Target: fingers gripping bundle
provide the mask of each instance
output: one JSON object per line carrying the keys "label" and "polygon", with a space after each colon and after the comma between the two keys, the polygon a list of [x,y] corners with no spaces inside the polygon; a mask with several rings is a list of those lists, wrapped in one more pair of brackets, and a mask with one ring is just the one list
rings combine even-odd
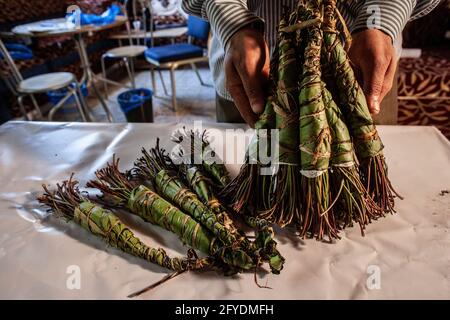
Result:
{"label": "fingers gripping bundle", "polygon": [[[300,0],[294,12],[284,15],[279,24],[277,47],[271,63],[271,95],[267,100],[266,109],[256,126],[256,135],[247,152],[246,163],[236,179],[223,190],[222,195],[229,199],[235,212],[249,206],[253,216],[260,217],[283,226],[295,224],[302,237],[339,238],[339,229],[357,222],[363,234],[365,226],[373,220],[394,211],[394,199],[396,195],[388,178],[382,143],[370,114],[364,94],[356,79],[343,43],[336,26],[339,19],[345,32],[346,26],[336,7],[336,0]],[[270,154],[272,158],[273,176],[262,175],[261,170],[265,165],[257,158],[261,154]],[[278,145],[261,141],[266,136],[274,140],[274,133],[265,129],[278,129]]]}

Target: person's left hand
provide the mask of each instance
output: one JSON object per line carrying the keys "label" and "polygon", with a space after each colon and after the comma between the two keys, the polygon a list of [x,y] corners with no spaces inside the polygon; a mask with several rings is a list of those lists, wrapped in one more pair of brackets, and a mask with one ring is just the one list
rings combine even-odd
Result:
{"label": "person's left hand", "polygon": [[362,84],[368,103],[371,114],[378,114],[381,110],[380,104],[386,95],[392,88],[397,66],[397,59],[395,50],[390,36],[379,30],[374,29],[364,30],[353,35],[353,42],[349,52],[349,56],[356,68],[357,73],[360,73]]}

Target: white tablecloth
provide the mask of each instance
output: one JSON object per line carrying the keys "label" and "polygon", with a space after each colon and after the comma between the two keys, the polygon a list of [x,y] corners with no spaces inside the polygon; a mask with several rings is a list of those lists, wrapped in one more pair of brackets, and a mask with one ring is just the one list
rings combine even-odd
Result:
{"label": "white tablecloth", "polygon": [[[379,131],[385,143],[391,179],[406,200],[397,202],[398,214],[383,219],[369,226],[365,237],[361,237],[358,226],[342,232],[343,239],[333,244],[322,243],[314,240],[302,240],[287,232],[278,233],[279,249],[287,260],[282,275],[261,274],[260,282],[274,289],[259,289],[254,283],[252,273],[226,278],[211,272],[200,274],[185,274],[142,296],[148,299],[317,299],[437,298],[450,299],[450,194],[440,195],[441,191],[450,189],[450,144],[436,129],[429,127],[380,127]],[[122,168],[129,168],[143,146],[152,147],[157,136],[168,138],[177,124],[71,124],[9,122],[0,128],[0,298],[49,298],[53,299],[104,298],[120,299],[162,278],[167,271],[111,248],[76,225],[49,217],[35,199],[41,191],[41,183],[53,184],[67,178],[74,171],[82,185],[116,153],[122,160]],[[124,214],[123,218],[146,242],[167,248],[170,253],[177,255],[185,254],[186,250],[174,235]],[[80,289],[68,289],[67,281],[73,271],[69,266],[78,266],[80,273]],[[213,124],[217,128],[223,130],[234,126]],[[232,165],[232,172],[236,173],[240,166]],[[214,146],[221,149],[220,142]]]}

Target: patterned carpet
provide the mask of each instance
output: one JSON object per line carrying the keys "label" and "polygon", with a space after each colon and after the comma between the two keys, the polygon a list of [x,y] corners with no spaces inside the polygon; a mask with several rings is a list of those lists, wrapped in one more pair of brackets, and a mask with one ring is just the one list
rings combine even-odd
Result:
{"label": "patterned carpet", "polygon": [[422,57],[417,59],[401,59],[400,64],[399,89],[399,124],[406,125],[431,125],[435,126],[450,140],[450,49],[440,49],[438,50],[430,50],[424,51]]}

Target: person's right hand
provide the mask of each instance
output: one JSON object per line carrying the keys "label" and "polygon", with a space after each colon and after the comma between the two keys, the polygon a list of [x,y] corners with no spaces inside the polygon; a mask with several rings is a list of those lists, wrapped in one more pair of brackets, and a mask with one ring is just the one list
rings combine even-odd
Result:
{"label": "person's right hand", "polygon": [[349,52],[349,56],[356,68],[356,73],[360,81],[362,81],[363,89],[366,96],[369,108],[372,114],[378,114],[381,110],[381,103],[392,88],[394,83],[397,66],[397,61],[395,49],[390,36],[379,30],[374,29],[364,30],[353,35],[353,41]]}
{"label": "person's right hand", "polygon": [[258,115],[263,113],[265,105],[265,88],[269,78],[270,66],[269,49],[264,39],[264,35],[258,30],[250,28],[243,28],[236,33],[231,39],[225,55],[225,65],[226,87],[233,99],[235,104],[243,118],[249,125],[253,127],[258,119]]}

